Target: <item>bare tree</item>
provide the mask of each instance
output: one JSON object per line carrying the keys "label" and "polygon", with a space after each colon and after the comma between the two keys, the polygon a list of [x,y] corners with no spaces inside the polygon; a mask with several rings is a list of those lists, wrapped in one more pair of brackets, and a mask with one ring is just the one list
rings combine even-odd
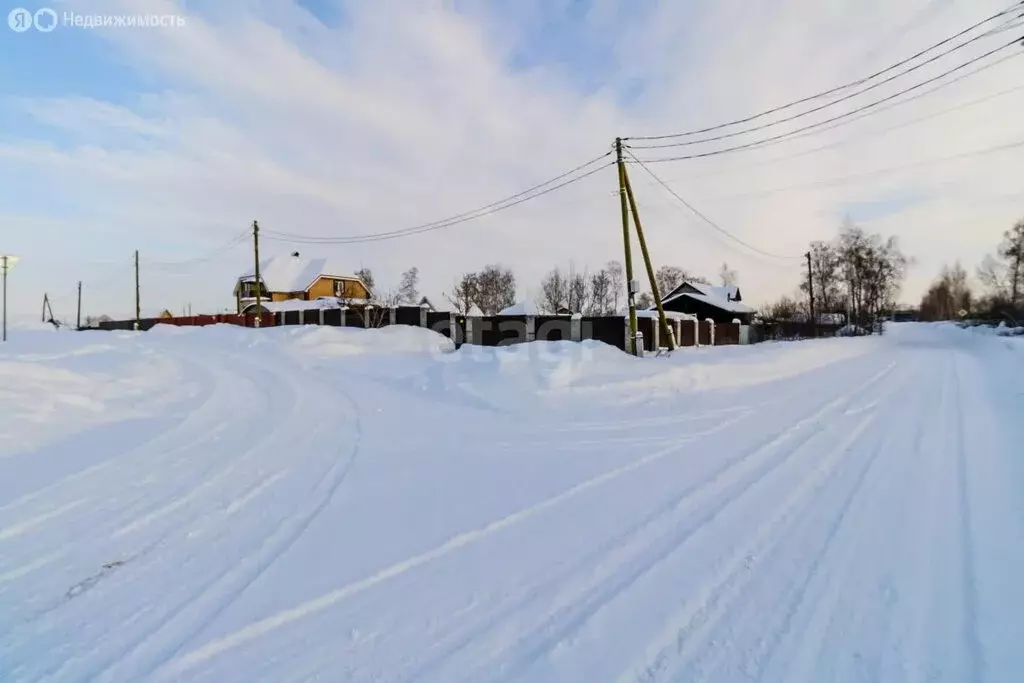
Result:
{"label": "bare tree", "polygon": [[967,273],[958,262],[952,267],[945,266],[940,275],[927,291],[922,300],[920,307],[920,315],[923,320],[951,320],[959,318],[962,313],[969,313],[972,308],[972,295],[967,280]]}
{"label": "bare tree", "polygon": [[641,292],[636,297],[635,304],[638,309],[645,310],[654,306],[655,302],[652,294],[648,292]]}
{"label": "bare tree", "polygon": [[[836,248],[827,242],[817,241],[810,245],[812,281],[813,285],[816,310],[820,313],[835,313],[840,312],[844,304],[844,298],[842,286],[842,264],[840,256]],[[805,279],[800,286],[800,290],[806,294],[808,289],[808,285]]]}
{"label": "bare tree", "polygon": [[684,282],[698,283],[703,284],[709,284],[706,279],[695,275],[677,266],[663,265],[656,270],[655,275],[655,281],[659,292],[662,296],[666,296]]}
{"label": "bare tree", "polygon": [[1022,292],[1024,288],[1024,219],[1015,223],[1014,227],[1006,232],[1002,243],[999,248],[999,254],[1005,260],[1009,283],[1009,303],[1015,307],[1020,304]]}
{"label": "bare tree", "polygon": [[412,267],[402,274],[399,286],[397,291],[398,303],[411,305],[415,305],[419,299],[418,288],[418,280],[419,276],[417,267]]}
{"label": "bare tree", "polygon": [[372,271],[368,268],[363,267],[356,271],[355,275],[362,280],[371,294],[371,298],[375,287]]}
{"label": "bare tree", "polygon": [[486,315],[493,315],[514,304],[516,299],[516,286],[514,274],[511,270],[496,264],[492,264],[484,267],[476,276],[476,285],[477,297],[475,302]]}
{"label": "bare tree", "polygon": [[540,297],[537,303],[540,309],[544,312],[553,314],[564,308],[568,307],[569,297],[569,281],[559,268],[555,266],[542,280]]}
{"label": "bare tree", "polygon": [[604,270],[607,272],[611,282],[609,294],[611,301],[611,307],[612,311],[616,312],[620,310],[620,298],[623,294],[624,288],[629,283],[625,283],[623,268],[622,264],[614,260],[607,263]]}
{"label": "bare tree", "polygon": [[719,272],[719,277],[722,287],[735,287],[738,281],[738,277],[736,271],[729,268],[727,263],[723,262]]}
{"label": "bare tree", "polygon": [[465,273],[453,286],[451,292],[444,294],[445,298],[449,301],[457,313],[464,315],[468,313],[479,297],[477,277],[477,273]]}
{"label": "bare tree", "polygon": [[909,261],[901,251],[895,237],[885,240],[879,235],[866,233],[860,228],[847,222],[840,233],[836,247],[849,295],[848,306],[851,313],[851,321],[858,325],[869,329],[882,331],[878,324],[882,312],[893,309]]}
{"label": "bare tree", "polygon": [[589,315],[608,315],[617,311],[617,297],[613,290],[615,283],[613,275],[607,267],[591,275],[590,280],[590,306],[585,312]]}
{"label": "bare tree", "polygon": [[795,300],[788,296],[784,296],[774,302],[761,306],[759,310],[759,317],[766,322],[770,322],[789,321],[794,319],[799,312],[800,306]]}
{"label": "bare tree", "polygon": [[586,273],[571,272],[568,283],[568,310],[572,313],[581,313],[589,306],[590,294],[588,279]]}

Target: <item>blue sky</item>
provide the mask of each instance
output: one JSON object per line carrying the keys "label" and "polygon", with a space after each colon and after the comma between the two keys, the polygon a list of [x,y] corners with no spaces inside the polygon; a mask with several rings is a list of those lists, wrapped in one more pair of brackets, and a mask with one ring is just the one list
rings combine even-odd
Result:
{"label": "blue sky", "polygon": [[[326,236],[364,234],[425,222],[495,200],[563,171],[607,149],[615,135],[656,134],[735,118],[862,76],[955,32],[1005,4],[994,0],[779,2],[629,2],[625,0],[384,0],[368,3],[334,0],[68,0],[50,4],[59,13],[182,16],[184,27],[87,29],[61,26],[52,33],[3,31],[0,42],[0,249],[23,256],[12,290],[11,307],[29,314],[50,289],[63,312],[79,278],[91,286],[90,311],[126,314],[132,303],[122,286],[133,249],[143,253],[144,309],[230,307],[230,284],[249,258],[245,244],[171,270],[160,262],[201,259],[245,230],[254,217],[277,231]],[[917,260],[905,296],[914,299],[945,261],[977,262],[1024,208],[1014,200],[1012,153],[877,175],[870,171],[1024,139],[1020,92],[889,133],[885,130],[929,113],[1006,89],[1024,76],[1024,58],[1007,62],[927,97],[838,130],[754,152],[656,166],[673,187],[735,233],[774,253],[801,254],[809,240],[830,237],[845,216],[900,239]],[[461,272],[501,261],[517,271],[522,297],[530,297],[542,274],[555,265],[599,266],[621,254],[613,173],[610,169],[535,202],[444,231],[402,240],[336,247],[302,246],[353,266],[371,266],[385,283],[413,264],[420,268],[424,292],[438,299]],[[721,240],[636,169],[635,183],[656,260],[713,276],[725,260],[739,273],[745,296],[762,301],[793,290],[799,275],[790,262],[766,260]],[[859,141],[821,152],[800,153],[851,136]],[[297,245],[267,240],[264,254],[292,250]],[[955,59],[921,71],[923,78],[955,63]],[[970,217],[972,231],[945,229]]]}

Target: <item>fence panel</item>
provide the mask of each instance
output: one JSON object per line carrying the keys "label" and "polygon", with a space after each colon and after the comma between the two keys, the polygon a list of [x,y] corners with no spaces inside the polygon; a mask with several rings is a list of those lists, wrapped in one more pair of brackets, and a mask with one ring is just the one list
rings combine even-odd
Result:
{"label": "fence panel", "polygon": [[581,331],[583,339],[591,339],[611,345],[621,350],[625,350],[625,319],[621,316],[595,316],[581,318]]}
{"label": "fence panel", "polygon": [[737,323],[730,323],[726,324],[718,324],[715,328],[715,345],[738,345],[740,342],[740,325]]}
{"label": "fence panel", "polygon": [[711,333],[713,322],[706,320],[704,320],[699,322],[699,341],[700,345],[710,345],[712,342],[712,333]]}
{"label": "fence panel", "polygon": [[697,336],[695,324],[693,320],[681,320],[680,323],[681,328],[680,343],[680,347],[694,347],[697,343]]}
{"label": "fence panel", "polygon": [[298,325],[302,324],[302,311],[284,311],[284,325]]}
{"label": "fence panel", "polygon": [[302,311],[302,325],[318,325],[320,321],[320,311],[317,309],[308,309]]}
{"label": "fence panel", "polygon": [[396,324],[419,326],[421,325],[421,308],[418,306],[398,306],[396,309]]}
{"label": "fence panel", "polygon": [[335,326],[341,326],[342,310],[337,308],[333,308],[324,310],[324,319],[323,321],[324,325]]}
{"label": "fence panel", "polygon": [[571,340],[572,336],[571,329],[571,320],[569,316],[535,316],[535,340],[554,341]]}
{"label": "fence panel", "polygon": [[637,328],[638,332],[643,334],[643,347],[645,351],[650,352],[656,351],[654,336],[654,331],[657,320],[649,317],[642,316],[637,318]]}
{"label": "fence panel", "polygon": [[451,314],[448,312],[442,312],[428,311],[427,318],[428,327],[432,330],[451,339]]}

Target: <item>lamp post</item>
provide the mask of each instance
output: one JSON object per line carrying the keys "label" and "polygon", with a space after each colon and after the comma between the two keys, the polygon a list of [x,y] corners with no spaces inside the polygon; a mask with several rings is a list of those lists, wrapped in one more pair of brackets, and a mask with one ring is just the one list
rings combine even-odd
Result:
{"label": "lamp post", "polygon": [[2,337],[0,341],[6,342],[7,337],[7,280],[9,270],[17,264],[20,259],[16,256],[4,254],[0,254],[0,272],[2,272],[3,307],[2,318]]}

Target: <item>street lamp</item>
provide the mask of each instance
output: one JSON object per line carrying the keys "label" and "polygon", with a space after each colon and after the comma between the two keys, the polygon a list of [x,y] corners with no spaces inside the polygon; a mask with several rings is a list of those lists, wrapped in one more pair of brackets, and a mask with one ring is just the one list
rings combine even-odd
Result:
{"label": "street lamp", "polygon": [[4,254],[0,254],[0,272],[2,272],[3,308],[2,337],[1,341],[5,342],[7,338],[7,278],[9,270],[17,264],[20,259],[18,256]]}

